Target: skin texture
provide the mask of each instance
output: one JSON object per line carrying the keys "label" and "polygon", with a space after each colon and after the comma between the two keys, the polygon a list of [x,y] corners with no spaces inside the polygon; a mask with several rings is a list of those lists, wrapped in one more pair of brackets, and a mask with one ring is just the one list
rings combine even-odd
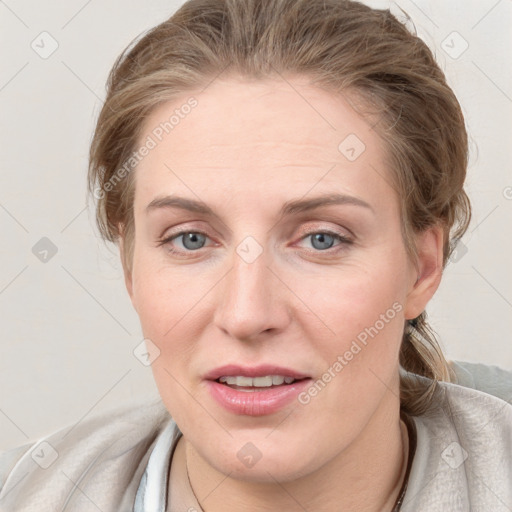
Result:
{"label": "skin texture", "polygon": [[[141,322],[143,332],[161,351],[151,366],[162,400],[182,431],[191,485],[203,508],[209,512],[255,510],[390,511],[400,488],[404,448],[399,417],[398,355],[405,320],[421,313],[439,285],[442,258],[442,231],[435,227],[417,236],[419,258],[416,266],[408,258],[401,234],[399,203],[385,161],[385,146],[374,129],[350,107],[345,99],[309,85],[305,78],[257,81],[231,77],[159,106],[145,122],[141,142],[193,94],[199,103],[138,165],[135,176],[135,240],[132,267],[124,269],[127,288]],[[230,413],[211,399],[202,376],[225,363],[245,365],[278,364],[318,379],[348,350],[358,335],[394,308],[396,315],[305,405],[296,401],[270,416],[252,417]],[[286,201],[311,198],[334,191],[364,200],[371,208],[350,204],[324,206],[312,211],[280,217],[278,212]],[[219,218],[173,208],[146,208],[151,201],[171,194],[205,202]],[[365,150],[352,162],[337,147],[351,133],[365,144]],[[250,235],[264,251],[250,264],[237,253],[237,246]],[[248,441],[258,448],[262,458],[250,469],[236,455]],[[159,241],[183,230],[207,235],[193,246],[180,236],[159,246]],[[349,238],[350,244],[326,237],[323,251],[310,235],[327,231]]]}

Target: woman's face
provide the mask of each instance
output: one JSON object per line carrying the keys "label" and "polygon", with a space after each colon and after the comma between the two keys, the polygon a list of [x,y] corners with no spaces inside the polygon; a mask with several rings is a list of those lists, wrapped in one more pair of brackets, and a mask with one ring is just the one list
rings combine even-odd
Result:
{"label": "woman's face", "polygon": [[[221,472],[244,479],[285,481],[313,471],[361,445],[366,438],[386,435],[389,425],[397,423],[399,402],[398,355],[405,320],[420,314],[434,290],[417,284],[418,271],[408,259],[401,234],[399,204],[385,160],[385,147],[376,132],[342,99],[300,81],[245,81],[234,79],[213,81],[205,90],[159,106],[146,121],[140,143],[150,147],[135,171],[135,238],[132,270],[126,272],[127,286],[146,338],[150,340],[155,359],[151,366],[162,399],[198,459]],[[438,254],[437,237],[426,238],[424,254]],[[182,108],[192,95],[197,103],[191,108]],[[218,377],[232,377],[223,384]]]}

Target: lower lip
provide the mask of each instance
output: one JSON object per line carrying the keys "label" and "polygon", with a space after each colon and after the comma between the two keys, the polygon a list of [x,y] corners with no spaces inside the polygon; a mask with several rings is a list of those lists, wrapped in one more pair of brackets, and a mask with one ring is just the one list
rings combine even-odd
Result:
{"label": "lower lip", "polygon": [[304,379],[291,384],[265,388],[259,388],[254,391],[240,391],[215,381],[207,381],[208,390],[214,399],[222,406],[230,412],[241,415],[254,416],[259,416],[268,415],[277,412],[295,399],[300,392],[310,385],[311,379]]}

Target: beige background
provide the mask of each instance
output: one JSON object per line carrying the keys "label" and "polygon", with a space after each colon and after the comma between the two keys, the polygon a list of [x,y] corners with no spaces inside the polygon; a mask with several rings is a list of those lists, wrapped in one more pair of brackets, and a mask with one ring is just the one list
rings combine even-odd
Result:
{"label": "beige background", "polygon": [[[119,403],[156,395],[150,370],[132,355],[142,338],[138,321],[125,292],[116,249],[103,247],[85,205],[86,156],[94,122],[102,101],[107,73],[118,54],[136,35],[168,17],[182,2],[165,0],[136,1],[114,0],[107,2],[76,0],[41,2],[0,1],[1,64],[0,69],[0,139],[3,147],[0,156],[0,315],[1,319],[0,386],[0,450],[30,441]],[[511,266],[512,176],[510,170],[512,138],[512,113],[511,38],[512,2],[508,0],[452,0],[435,2],[402,0],[391,5],[394,13],[398,4],[412,16],[420,36],[433,48],[463,106],[472,140],[468,190],[474,206],[474,219],[454,262],[448,266],[441,289],[428,310],[448,357],[499,365],[512,370],[512,273]],[[371,2],[375,7],[387,7],[390,2]]]}

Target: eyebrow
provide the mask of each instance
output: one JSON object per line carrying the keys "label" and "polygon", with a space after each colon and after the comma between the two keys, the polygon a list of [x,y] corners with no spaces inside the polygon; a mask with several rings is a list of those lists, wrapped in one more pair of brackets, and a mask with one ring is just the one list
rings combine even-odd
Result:
{"label": "eyebrow", "polygon": [[[287,201],[282,207],[280,211],[280,216],[290,216],[295,214],[307,212],[321,207],[333,205],[352,205],[362,207],[374,212],[371,205],[359,198],[348,195],[335,193],[315,197],[308,199],[302,199]],[[164,208],[176,208],[216,218],[220,218],[208,205],[203,202],[177,196],[165,196],[163,197],[158,197],[151,201],[146,208],[147,212],[157,209]]]}

